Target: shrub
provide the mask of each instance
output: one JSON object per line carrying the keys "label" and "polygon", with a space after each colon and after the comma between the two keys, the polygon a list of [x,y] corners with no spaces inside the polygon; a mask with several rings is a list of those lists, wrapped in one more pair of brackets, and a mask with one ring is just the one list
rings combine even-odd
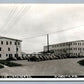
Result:
{"label": "shrub", "polygon": [[10,67],[17,66],[21,66],[21,64],[14,63],[6,60],[0,60],[0,63]]}
{"label": "shrub", "polygon": [[7,61],[16,60],[15,58],[11,57],[12,58],[8,58],[6,59]]}
{"label": "shrub", "polygon": [[84,66],[84,60],[81,60],[76,63],[78,63],[83,66]]}

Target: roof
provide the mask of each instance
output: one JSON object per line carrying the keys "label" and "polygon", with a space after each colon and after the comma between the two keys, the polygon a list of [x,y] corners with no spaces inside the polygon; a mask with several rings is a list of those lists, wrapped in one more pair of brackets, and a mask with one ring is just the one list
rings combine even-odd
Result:
{"label": "roof", "polygon": [[22,40],[12,38],[6,37],[4,37],[0,36],[0,39],[8,39],[18,41],[22,42]]}
{"label": "roof", "polygon": [[[60,43],[48,45],[50,46],[60,44],[68,43],[72,42],[76,42],[83,41],[84,43],[84,40],[74,40],[76,41],[71,41]],[[46,47],[45,45],[44,47]]]}

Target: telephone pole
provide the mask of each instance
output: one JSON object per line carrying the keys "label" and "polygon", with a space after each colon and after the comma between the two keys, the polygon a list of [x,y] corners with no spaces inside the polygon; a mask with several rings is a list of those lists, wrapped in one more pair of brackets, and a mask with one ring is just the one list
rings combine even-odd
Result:
{"label": "telephone pole", "polygon": [[47,52],[49,52],[49,34],[47,34]]}
{"label": "telephone pole", "polygon": [[17,51],[18,45],[17,47],[18,41],[16,39],[16,57],[18,57],[18,49]]}

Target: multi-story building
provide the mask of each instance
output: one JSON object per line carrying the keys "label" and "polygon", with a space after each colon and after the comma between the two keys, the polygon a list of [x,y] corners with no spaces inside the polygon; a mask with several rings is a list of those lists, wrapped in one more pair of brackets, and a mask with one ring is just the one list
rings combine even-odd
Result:
{"label": "multi-story building", "polygon": [[[57,44],[49,45],[49,50],[51,51],[55,51],[53,52],[57,55],[64,56],[70,56],[68,57],[72,56],[70,57],[75,56],[84,56],[84,40],[76,40],[78,41],[73,41],[62,43]],[[47,46],[44,46],[44,51],[47,51],[48,50]]]}
{"label": "multi-story building", "polygon": [[21,55],[21,42],[23,41],[16,39],[4,37],[0,37],[0,59],[5,59],[9,57],[20,57]]}

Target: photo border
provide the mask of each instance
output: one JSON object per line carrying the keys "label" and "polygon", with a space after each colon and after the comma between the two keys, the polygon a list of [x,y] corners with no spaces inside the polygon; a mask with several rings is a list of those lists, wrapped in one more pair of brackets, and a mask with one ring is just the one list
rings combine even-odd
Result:
{"label": "photo border", "polygon": [[[41,3],[39,4],[45,3],[49,4],[47,3],[52,4],[84,4],[84,0],[0,0],[0,4],[25,4],[32,3],[32,4],[36,3],[34,4],[39,3],[37,4]],[[68,82],[73,82],[71,81],[76,82],[74,81],[79,82],[79,81],[83,82],[84,80],[84,78],[20,78],[22,79],[18,78],[20,79],[16,78],[4,78],[2,79],[1,77],[0,82],[5,82],[5,81],[9,82],[7,81],[14,82],[12,81],[17,82],[15,81],[19,82],[17,81],[26,82],[31,82],[29,81],[33,82],[37,82],[35,81],[42,82],[40,81],[45,82],[65,82],[63,81]]]}

